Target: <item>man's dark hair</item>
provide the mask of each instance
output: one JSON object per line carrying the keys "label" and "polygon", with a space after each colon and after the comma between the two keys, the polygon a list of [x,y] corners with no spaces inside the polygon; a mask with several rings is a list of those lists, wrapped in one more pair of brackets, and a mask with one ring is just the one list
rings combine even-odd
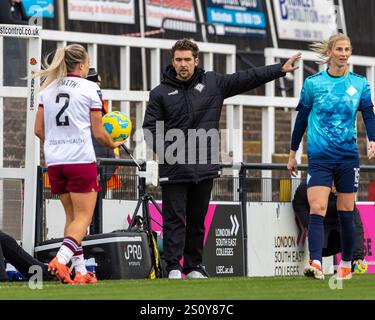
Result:
{"label": "man's dark hair", "polygon": [[180,51],[192,51],[192,54],[194,58],[197,58],[199,53],[199,49],[197,45],[192,41],[186,38],[183,39],[179,40],[174,44],[174,45],[171,50],[172,57],[173,59],[175,51],[179,50]]}
{"label": "man's dark hair", "polygon": [[88,80],[94,82],[101,82],[101,78],[97,71],[96,71],[95,67],[90,67],[89,70],[88,74],[86,78]]}

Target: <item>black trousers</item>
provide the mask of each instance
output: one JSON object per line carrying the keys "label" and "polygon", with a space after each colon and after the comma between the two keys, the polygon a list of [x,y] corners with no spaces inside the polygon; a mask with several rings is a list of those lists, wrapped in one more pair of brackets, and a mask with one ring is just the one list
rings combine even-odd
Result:
{"label": "black trousers", "polygon": [[176,269],[182,270],[179,262],[184,256],[184,263],[182,271],[186,274],[194,270],[202,270],[202,265],[203,245],[205,229],[204,222],[208,207],[213,183],[213,179],[209,179],[196,183],[179,183],[162,185],[162,198],[163,204],[162,208],[163,222],[163,255],[167,265],[167,272]]}
{"label": "black trousers", "polygon": [[7,278],[4,278],[4,273],[1,279],[1,270],[5,270],[4,261],[1,257],[1,251],[4,258],[26,277],[29,278],[34,274],[29,274],[29,268],[34,265],[37,265],[41,267],[43,271],[43,280],[49,280],[54,279],[49,275],[47,266],[41,262],[37,260],[20,247],[14,238],[1,231],[0,232],[0,280],[7,280]]}

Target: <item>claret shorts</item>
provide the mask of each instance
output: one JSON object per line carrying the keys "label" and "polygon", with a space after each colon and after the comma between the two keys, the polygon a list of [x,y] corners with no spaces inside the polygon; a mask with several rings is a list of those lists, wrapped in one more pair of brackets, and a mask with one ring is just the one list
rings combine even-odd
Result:
{"label": "claret shorts", "polygon": [[70,192],[81,193],[92,192],[96,192],[100,191],[100,187],[97,167],[96,163],[85,163],[83,164],[70,164],[54,165],[48,166],[48,172],[51,188],[52,193],[58,194],[62,194]]}

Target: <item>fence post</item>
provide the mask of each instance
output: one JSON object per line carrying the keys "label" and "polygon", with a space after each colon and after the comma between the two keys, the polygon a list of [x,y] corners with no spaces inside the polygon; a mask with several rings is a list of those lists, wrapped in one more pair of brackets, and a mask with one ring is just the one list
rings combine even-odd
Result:
{"label": "fence post", "polygon": [[97,198],[93,216],[91,225],[90,226],[90,234],[99,234],[103,233],[103,198],[105,197],[106,191],[106,182],[105,178],[103,174],[103,166],[99,165],[98,168],[99,179],[101,187],[101,189],[97,194]]}
{"label": "fence post", "polygon": [[41,166],[37,166],[37,174],[36,189],[37,187],[36,196],[36,208],[35,229],[35,241],[34,246],[36,246],[40,244],[44,239],[43,230],[43,225],[42,220],[43,222],[43,197],[44,191],[43,193],[44,186],[43,173],[43,169]]}
{"label": "fence post", "polygon": [[239,190],[238,188],[239,195],[239,199],[241,208],[241,212],[243,229],[243,242],[244,272],[244,276],[248,275],[247,274],[247,268],[248,264],[247,257],[247,210],[246,208],[247,204],[246,183],[246,170],[243,163],[241,163],[241,168],[239,172]]}

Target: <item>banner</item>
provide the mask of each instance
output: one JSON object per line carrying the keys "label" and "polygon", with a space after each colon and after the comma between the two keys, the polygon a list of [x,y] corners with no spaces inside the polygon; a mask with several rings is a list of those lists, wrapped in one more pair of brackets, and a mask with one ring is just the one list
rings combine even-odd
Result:
{"label": "banner", "polygon": [[[240,204],[228,204],[217,202],[210,202],[204,223],[205,227],[203,265],[210,276],[217,277],[246,276],[244,262],[245,255],[243,243],[244,241],[244,231]],[[163,237],[162,218],[156,208],[151,203],[150,208],[150,214],[152,218],[152,229],[158,233],[161,238]],[[158,205],[162,208],[162,203],[158,201]],[[179,262],[183,265],[183,259]],[[128,216],[128,221],[131,219]]]}
{"label": "banner", "polygon": [[363,225],[364,233],[364,244],[366,252],[365,257],[366,262],[367,260],[368,268],[367,273],[375,273],[375,248],[374,244],[375,240],[375,203],[368,203],[362,202],[364,203],[357,203],[356,205],[359,211]]}
{"label": "banner", "polygon": [[[247,202],[247,248],[248,276],[301,276],[309,258],[307,232],[294,214],[293,208],[291,203],[281,202]],[[325,274],[333,274],[333,256],[323,258],[323,270]]]}
{"label": "banner", "polygon": [[[160,28],[163,27],[169,29],[175,29],[180,30],[179,25],[176,21],[175,25],[171,22],[166,25],[163,26],[163,19],[168,18],[179,20],[185,20],[195,23],[189,27],[189,32],[196,32],[196,26],[195,24],[196,20],[194,8],[193,0],[170,0],[166,1],[160,0],[146,0],[145,8],[146,24],[147,26]],[[186,28],[182,30],[182,31],[186,31]]]}
{"label": "banner", "polygon": [[109,0],[105,1],[85,0],[68,0],[68,19],[73,20],[96,21],[129,24],[135,24],[135,17],[134,0]]}
{"label": "banner", "polygon": [[261,2],[260,0],[206,0],[206,8],[207,22],[215,25],[216,34],[229,35],[237,35],[241,36],[245,35],[250,36],[255,36],[266,37],[266,21]]}
{"label": "banner", "polygon": [[327,39],[332,35],[337,33],[337,18],[334,4],[332,0],[308,0],[304,1],[284,0],[273,0],[273,5],[278,33],[279,39],[288,39],[300,41],[318,41]]}
{"label": "banner", "polygon": [[241,212],[241,208],[239,204],[216,204],[211,203],[205,219],[205,227],[206,231],[204,252],[203,257],[203,263],[210,276],[219,277],[246,276],[245,266],[244,237],[244,227]]}
{"label": "banner", "polygon": [[27,16],[29,17],[37,15],[40,16],[47,18],[54,18],[54,0],[22,0],[22,3],[26,12]]}

